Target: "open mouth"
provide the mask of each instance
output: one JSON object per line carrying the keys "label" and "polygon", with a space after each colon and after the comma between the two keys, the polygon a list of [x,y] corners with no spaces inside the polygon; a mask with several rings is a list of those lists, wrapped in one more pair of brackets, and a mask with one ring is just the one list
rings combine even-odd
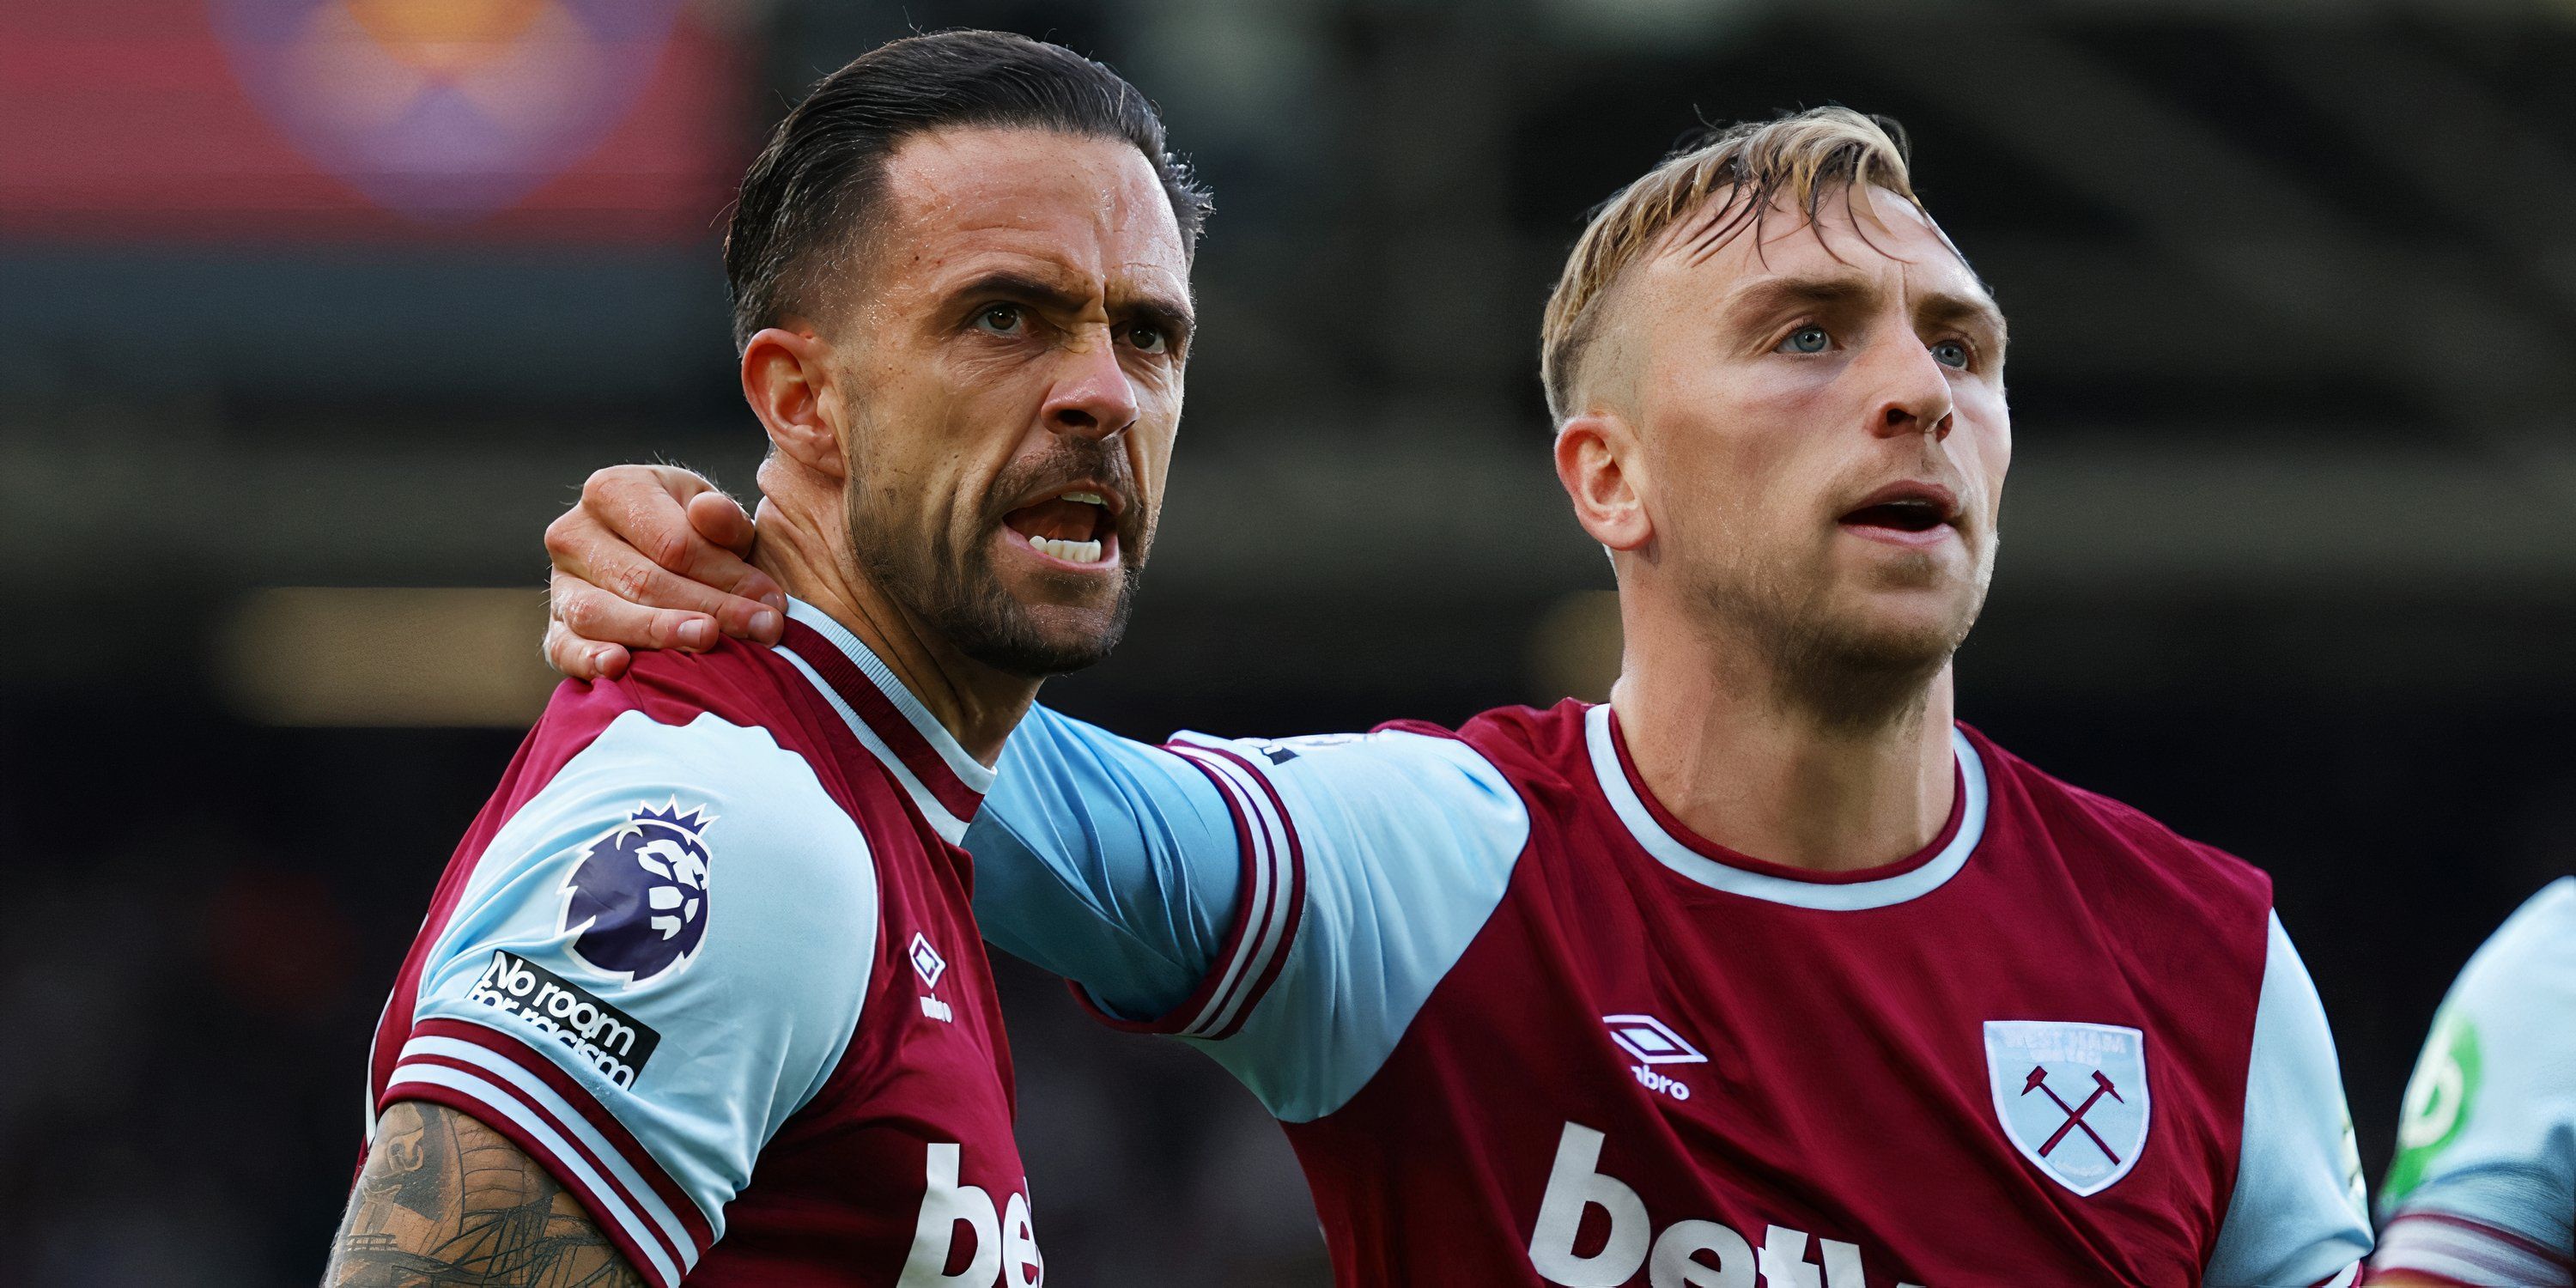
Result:
{"label": "open mouth", "polygon": [[1117,557],[1115,523],[1119,506],[1105,490],[1077,487],[1009,512],[1003,518],[1004,526],[1023,539],[1032,550],[1062,563],[1084,567],[1102,565]]}
{"label": "open mouth", "polygon": [[1838,520],[1841,526],[1857,534],[1911,545],[1937,540],[1958,520],[1958,506],[1948,489],[1933,484],[1903,483],[1880,489]]}
{"label": "open mouth", "polygon": [[1887,528],[1910,533],[1928,532],[1946,522],[1942,512],[1928,501],[1907,500],[1883,503],[1864,507],[1845,515],[1841,521],[1849,525]]}

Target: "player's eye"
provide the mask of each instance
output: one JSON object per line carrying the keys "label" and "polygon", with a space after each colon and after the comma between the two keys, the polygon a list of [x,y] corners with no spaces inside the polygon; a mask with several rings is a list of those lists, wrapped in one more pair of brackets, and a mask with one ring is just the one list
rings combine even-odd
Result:
{"label": "player's eye", "polygon": [[1026,328],[1026,311],[1019,305],[1003,303],[987,306],[978,312],[973,319],[973,326],[992,334],[1009,336],[1021,334]]}
{"label": "player's eye", "polygon": [[1930,345],[1930,351],[1936,361],[1943,365],[1958,369],[1967,369],[1973,356],[1965,342],[1957,340],[1946,340]]}
{"label": "player's eye", "polygon": [[1811,324],[1798,328],[1785,337],[1775,349],[1776,352],[1807,354],[1821,353],[1831,345],[1831,336],[1823,327]]}
{"label": "player's eye", "polygon": [[1158,355],[1165,353],[1169,350],[1169,337],[1162,327],[1149,323],[1137,323],[1127,328],[1128,341],[1144,353]]}

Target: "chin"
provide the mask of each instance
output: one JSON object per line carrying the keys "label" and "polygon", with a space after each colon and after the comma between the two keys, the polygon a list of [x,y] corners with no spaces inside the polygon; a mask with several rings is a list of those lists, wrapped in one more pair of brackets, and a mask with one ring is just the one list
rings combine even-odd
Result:
{"label": "chin", "polygon": [[1897,671],[1936,669],[1957,649],[1977,615],[1983,598],[1978,588],[1945,578],[1941,584],[1860,591],[1825,602],[1809,620],[1816,651],[1862,669]]}
{"label": "chin", "polygon": [[1107,605],[1032,602],[1006,592],[985,604],[974,620],[947,622],[946,632],[953,645],[970,658],[1006,673],[1037,679],[1081,671],[1106,659],[1122,639],[1128,615],[1129,594],[1117,593]]}

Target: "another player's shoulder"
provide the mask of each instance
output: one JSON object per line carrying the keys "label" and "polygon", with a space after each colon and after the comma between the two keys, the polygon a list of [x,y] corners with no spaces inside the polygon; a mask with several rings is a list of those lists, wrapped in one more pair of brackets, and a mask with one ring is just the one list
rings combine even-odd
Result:
{"label": "another player's shoulder", "polygon": [[[2576,1007],[2576,876],[2557,879],[2530,898],[2501,925],[2470,959],[2460,978],[2457,993],[2472,1005],[2485,1004],[2550,1012]],[[2548,1027],[2560,1033],[2576,1034],[2576,1026],[2553,1022]],[[2576,1038],[2570,1038],[2569,1046],[2576,1049]]]}
{"label": "another player's shoulder", "polygon": [[2576,960],[2576,876],[2558,878],[2532,896],[2500,926],[2479,954],[2506,961],[2526,960],[2540,956]]}
{"label": "another player's shoulder", "polygon": [[[802,726],[815,699],[813,688],[778,649],[725,638],[706,652],[651,651],[639,654],[624,675],[587,684],[570,680],[558,689],[557,704],[578,709],[593,704],[638,711],[663,724],[685,725],[701,714],[713,714],[735,725],[769,727]],[[799,741],[792,728],[781,741]]]}
{"label": "another player's shoulder", "polygon": [[[1992,820],[2011,820],[2041,833],[2029,838],[2065,859],[2070,873],[2080,881],[2123,893],[2163,895],[2213,907],[2268,912],[2273,903],[2270,877],[2252,864],[2216,847],[2182,835],[2133,806],[2057,778],[2004,749],[1970,726],[1959,726],[1980,758],[1988,785]],[[1990,827],[1989,836],[2011,843],[2012,831]]]}
{"label": "another player's shoulder", "polygon": [[814,762],[766,724],[742,723],[719,711],[627,708],[611,715],[548,771],[521,784],[482,851],[488,867],[534,861],[578,850],[589,855],[570,878],[577,885],[583,874],[631,876],[654,865],[624,853],[668,833],[702,861],[713,853],[730,857],[729,867],[763,884],[790,884],[810,896],[832,891],[868,900],[867,848],[849,812],[818,775]]}
{"label": "another player's shoulder", "polygon": [[1587,716],[1595,704],[1568,698],[1547,708],[1518,705],[1493,708],[1478,714],[1453,730],[1422,721],[1399,721],[1380,726],[1378,732],[1403,732],[1425,737],[1447,739],[1473,751],[1479,759],[1531,795],[1542,798],[1565,792],[1584,782],[1589,756]]}

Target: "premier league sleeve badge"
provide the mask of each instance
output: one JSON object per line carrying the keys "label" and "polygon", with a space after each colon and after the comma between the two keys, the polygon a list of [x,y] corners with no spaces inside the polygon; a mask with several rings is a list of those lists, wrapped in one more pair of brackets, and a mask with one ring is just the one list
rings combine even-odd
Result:
{"label": "premier league sleeve badge", "polygon": [[700,806],[686,809],[674,798],[660,809],[642,804],[625,822],[590,843],[563,882],[559,932],[572,937],[571,954],[586,966],[632,985],[678,973],[695,958],[704,938],[710,907],[710,855],[703,836],[715,819]]}

